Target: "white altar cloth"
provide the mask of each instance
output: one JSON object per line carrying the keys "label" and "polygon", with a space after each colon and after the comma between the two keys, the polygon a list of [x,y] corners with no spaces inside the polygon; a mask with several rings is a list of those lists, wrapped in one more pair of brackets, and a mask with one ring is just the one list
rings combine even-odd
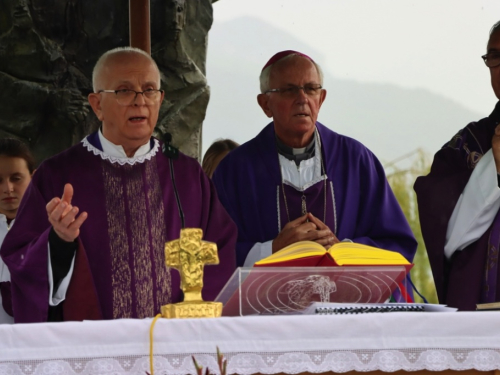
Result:
{"label": "white altar cloth", "polygon": [[[325,372],[370,371],[464,370],[471,369],[490,371],[500,369],[500,312],[458,312],[454,313],[393,312],[373,314],[322,316],[262,316],[209,319],[157,320],[154,331],[155,374],[194,374],[191,355],[195,355],[199,363],[216,370],[216,345],[228,360],[228,373],[247,374],[261,373],[265,374],[310,372],[315,373]],[[0,374],[18,375],[53,374],[145,374],[149,369],[149,330],[152,319],[136,320],[125,319],[112,321],[97,321],[33,324],[0,325]]]}

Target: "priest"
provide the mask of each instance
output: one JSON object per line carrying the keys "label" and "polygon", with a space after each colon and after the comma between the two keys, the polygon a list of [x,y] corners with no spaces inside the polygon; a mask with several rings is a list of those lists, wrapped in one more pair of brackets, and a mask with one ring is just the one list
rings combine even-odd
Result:
{"label": "priest", "polygon": [[416,249],[416,243],[408,224],[387,182],[382,166],[374,155],[359,142],[331,130],[317,121],[319,111],[326,97],[326,91],[323,87],[323,74],[318,64],[308,56],[295,51],[282,51],[273,56],[263,68],[260,78],[261,93],[257,97],[258,103],[266,115],[273,119],[255,138],[232,151],[224,158],[215,171],[213,178],[221,201],[238,227],[237,262],[239,266],[251,266],[257,261],[295,242],[305,240],[315,241],[327,248],[339,241],[352,241],[399,252],[412,262]]}
{"label": "priest", "polygon": [[[414,188],[417,194],[420,222],[436,286],[439,302],[464,310],[475,310],[478,303],[500,302],[500,281],[498,263],[498,254],[500,243],[500,102],[488,117],[472,122],[462,129],[436,153],[429,175],[417,178]],[[486,54],[482,57],[490,72],[492,88],[496,96],[500,100],[500,21],[491,28]]]}
{"label": "priest", "polygon": [[36,172],[22,202],[14,227],[7,236],[1,249],[1,255],[11,273],[13,307],[15,322],[40,322],[56,320],[139,318],[153,317],[160,312],[161,306],[182,300],[178,271],[165,268],[164,242],[179,238],[181,227],[202,228],[205,240],[217,243],[220,265],[205,268],[203,298],[213,300],[235,269],[235,253],[236,227],[217,198],[213,185],[203,172],[197,161],[181,154],[177,155],[168,144],[162,150],[162,144],[152,136],[164,94],[160,89],[160,74],[156,64],[148,54],[138,49],[127,47],[108,51],[98,61],[93,72],[94,91],[87,99],[102,125],[99,131],[88,136],[80,143],[42,163]]}

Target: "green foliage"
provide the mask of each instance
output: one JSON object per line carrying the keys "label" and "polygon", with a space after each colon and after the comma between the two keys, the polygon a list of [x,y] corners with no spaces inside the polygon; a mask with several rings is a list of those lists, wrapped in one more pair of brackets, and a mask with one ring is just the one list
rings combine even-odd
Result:
{"label": "green foliage", "polygon": [[[227,373],[227,361],[224,357],[224,355],[220,352],[219,347],[216,347],[217,351],[217,361],[219,369],[221,375],[226,375]],[[199,375],[212,375],[212,374],[208,368],[208,366],[205,370],[205,372],[203,372],[203,366],[199,365],[196,360],[194,356],[192,356],[192,359],[196,370],[196,374]]]}
{"label": "green foliage", "polygon": [[[438,303],[434,282],[427,254],[420,227],[416,195],[413,189],[413,185],[417,177],[428,173],[430,168],[430,162],[428,157],[420,148],[384,166],[389,183],[397,199],[418,243],[417,252],[414,259],[414,266],[411,272],[411,278],[417,289],[430,303]],[[419,296],[415,294],[415,302],[423,302]],[[401,163],[410,164],[405,167],[401,167]]]}

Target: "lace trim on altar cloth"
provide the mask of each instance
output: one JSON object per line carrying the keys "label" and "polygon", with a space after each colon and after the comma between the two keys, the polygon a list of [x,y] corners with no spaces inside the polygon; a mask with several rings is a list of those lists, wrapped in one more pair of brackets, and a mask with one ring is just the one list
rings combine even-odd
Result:
{"label": "lace trim on altar cloth", "polygon": [[[328,351],[273,353],[227,353],[227,374],[275,374],[279,373],[294,374],[305,372],[313,373],[358,371],[362,372],[375,371],[392,372],[401,370],[408,371],[429,370],[427,371],[464,370],[492,371],[500,369],[500,349],[466,349],[462,348],[444,349],[440,348],[428,349],[408,349]],[[41,374],[76,374],[80,375],[101,374],[130,374],[145,375],[149,368],[149,356],[118,356],[117,357],[39,360],[18,361],[14,362],[0,361],[0,374],[20,374],[24,375]],[[155,374],[195,374],[191,354],[171,354],[167,355],[155,354],[154,359]],[[212,373],[219,374],[215,354],[193,353],[199,364],[210,369]]]}
{"label": "lace trim on altar cloth", "polygon": [[146,154],[137,157],[129,158],[120,158],[112,156],[106,154],[102,151],[98,149],[89,143],[86,136],[82,141],[84,147],[90,152],[97,156],[100,156],[103,160],[107,160],[114,164],[118,164],[123,165],[127,164],[132,165],[139,163],[143,163],[147,160],[151,160],[157,153],[160,145],[158,140],[154,138],[154,144],[151,150]]}

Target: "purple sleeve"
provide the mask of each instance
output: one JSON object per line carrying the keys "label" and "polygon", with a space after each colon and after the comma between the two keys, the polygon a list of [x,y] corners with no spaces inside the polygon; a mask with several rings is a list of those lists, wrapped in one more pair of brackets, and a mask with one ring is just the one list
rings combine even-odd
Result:
{"label": "purple sleeve", "polygon": [[11,285],[12,303],[15,322],[42,322],[47,321],[49,294],[48,267],[48,237],[51,227],[47,217],[45,207],[46,203],[36,185],[36,178],[33,179],[24,196],[16,218],[16,223],[8,233],[2,245],[0,253],[11,274]]}
{"label": "purple sleeve", "polygon": [[[225,185],[228,184],[234,184],[234,181],[225,180],[224,177],[230,174],[218,173],[216,171],[213,176],[212,180],[216,188],[220,201],[232,218],[238,218],[240,213],[238,211],[235,207],[237,203],[231,202],[226,192]],[[236,263],[237,267],[242,267],[251,248],[255,245],[256,241],[247,241],[245,238],[245,231],[241,227],[237,229],[238,236],[235,247],[236,257]]]}
{"label": "purple sleeve", "polygon": [[444,253],[448,223],[456,204],[472,173],[473,169],[468,163],[470,152],[469,147],[475,148],[482,147],[475,142],[475,138],[468,139],[469,129],[475,125],[471,124],[458,133],[452,140],[436,153],[429,174],[417,178],[414,187],[417,197],[420,224],[430,263],[432,270],[437,292],[440,302],[445,302],[445,291],[448,265]]}
{"label": "purple sleeve", "polygon": [[203,210],[202,216],[207,218],[204,224],[205,230],[204,236],[205,240],[217,243],[219,260],[219,265],[215,266],[207,265],[205,271],[203,293],[203,299],[209,301],[213,301],[236,269],[235,246],[237,234],[236,226],[219,200],[213,183],[203,174],[202,178]]}
{"label": "purple sleeve", "polygon": [[406,219],[388,183],[382,166],[372,153],[367,150],[360,160],[362,164],[360,168],[360,201],[357,224],[355,231],[355,237],[350,239],[354,242],[360,243],[401,253],[408,261],[412,262],[417,248],[417,243]]}

